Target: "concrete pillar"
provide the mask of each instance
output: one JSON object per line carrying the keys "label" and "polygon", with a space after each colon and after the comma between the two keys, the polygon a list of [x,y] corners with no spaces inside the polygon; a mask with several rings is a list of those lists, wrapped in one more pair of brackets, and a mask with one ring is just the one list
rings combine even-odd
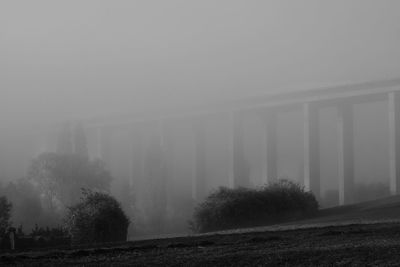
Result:
{"label": "concrete pillar", "polygon": [[234,164],[235,166],[234,147],[235,140],[234,133],[234,114],[232,111],[229,115],[229,125],[227,137],[228,139],[228,187],[231,188],[235,188],[235,169]]}
{"label": "concrete pillar", "polygon": [[147,151],[148,169],[147,170],[151,177],[156,182],[162,184],[162,188],[166,189],[165,188],[165,178],[166,178],[165,174],[166,168],[165,159],[166,155],[165,150],[165,130],[163,121],[160,120],[153,122],[148,133],[149,135]]}
{"label": "concrete pillar", "polygon": [[96,127],[94,131],[95,131],[95,153],[94,153],[96,158],[101,159],[101,134],[101,127]]}
{"label": "concrete pillar", "polygon": [[230,126],[228,135],[229,137],[229,158],[230,162],[229,167],[230,168],[229,175],[229,185],[231,188],[240,187],[249,187],[249,175],[246,162],[245,163],[244,148],[244,140],[243,115],[232,112],[230,115]]}
{"label": "concrete pillar", "polygon": [[307,103],[303,104],[304,120],[304,185],[306,190],[313,192],[317,199],[320,199],[320,154],[319,145],[320,141],[319,124],[319,116],[317,108],[312,104]]}
{"label": "concrete pillar", "polygon": [[97,130],[98,157],[106,164],[106,168],[109,169],[111,166],[111,149],[112,129],[109,127],[98,127]]}
{"label": "concrete pillar", "polygon": [[131,180],[130,184],[133,190],[137,191],[141,185],[143,181],[144,169],[144,160],[143,155],[144,151],[143,143],[144,139],[143,138],[143,134],[142,130],[138,124],[134,126],[131,132],[132,143],[131,141],[131,170],[130,168],[131,176]]}
{"label": "concrete pillar", "polygon": [[390,185],[390,191],[392,195],[398,194],[400,191],[400,129],[400,92],[390,92],[388,95],[388,105],[389,127],[389,157],[390,161],[389,165]]}
{"label": "concrete pillar", "polygon": [[353,203],[354,185],[354,122],[353,124],[354,116],[353,107],[351,103],[343,103],[338,106],[338,161],[339,195],[339,203],[340,205]]}
{"label": "concrete pillar", "polygon": [[148,173],[148,165],[146,162],[148,150],[148,140],[147,136],[149,135],[148,126],[144,123],[137,123],[133,125],[131,133],[132,143],[131,151],[132,155],[131,160],[131,188],[134,193],[135,207],[142,216],[149,216],[149,211],[152,207],[151,205],[152,191],[151,192],[152,185],[149,184]]}
{"label": "concrete pillar", "polygon": [[265,140],[265,166],[264,171],[266,174],[266,182],[272,182],[278,180],[277,167],[277,115],[275,111],[269,110],[263,115],[266,129]]}
{"label": "concrete pillar", "polygon": [[195,119],[192,125],[193,129],[194,137],[194,172],[192,184],[192,196],[195,201],[201,201],[205,197],[206,183],[206,127],[204,119]]}
{"label": "concrete pillar", "polygon": [[166,186],[165,175],[165,162],[163,150],[164,148],[164,139],[162,123],[160,120],[154,121],[148,122],[145,133],[146,135],[144,165],[144,172],[145,188],[147,196],[146,197],[146,206],[145,211],[148,217],[149,223],[155,232],[162,233],[164,229],[166,216],[167,206]]}
{"label": "concrete pillar", "polygon": [[233,119],[233,152],[234,164],[233,168],[234,174],[234,187],[248,187],[250,184],[249,180],[250,178],[249,167],[245,157],[244,150],[244,126],[243,124],[244,118],[242,114],[236,114]]}
{"label": "concrete pillar", "polygon": [[162,121],[161,124],[162,129],[161,130],[161,134],[160,139],[161,137],[163,163],[164,167],[164,175],[165,191],[167,201],[170,201],[173,196],[172,192],[174,192],[174,184],[173,182],[175,174],[175,166],[174,162],[175,154],[173,133],[174,127],[173,123],[170,121]]}

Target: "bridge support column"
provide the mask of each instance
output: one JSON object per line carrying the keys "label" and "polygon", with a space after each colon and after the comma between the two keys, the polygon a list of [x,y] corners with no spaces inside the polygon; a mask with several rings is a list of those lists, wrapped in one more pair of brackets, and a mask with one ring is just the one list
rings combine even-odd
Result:
{"label": "bridge support column", "polygon": [[97,129],[97,148],[98,158],[99,158],[106,164],[106,168],[110,171],[111,163],[111,147],[112,133],[112,129],[108,127],[100,127],[98,128]]}
{"label": "bridge support column", "polygon": [[131,174],[130,176],[131,180],[130,184],[133,190],[138,193],[142,185],[143,181],[144,170],[143,149],[143,136],[142,129],[138,128],[134,128],[131,132],[131,136],[132,140],[131,145],[131,166],[130,170]]}
{"label": "bridge support column", "polygon": [[162,124],[161,120],[150,122],[146,131],[146,142],[144,166],[144,179],[146,184],[145,186],[148,193],[147,197],[148,201],[147,211],[150,221],[154,222],[154,230],[158,233],[162,233],[164,230],[164,223],[166,218],[167,206],[166,178],[165,171],[164,137]]}
{"label": "bridge support column", "polygon": [[266,182],[272,182],[278,180],[277,167],[277,116],[276,112],[272,111],[267,111],[264,116],[265,128],[266,131],[265,136],[265,166],[263,171],[266,175]]}
{"label": "bridge support column", "polygon": [[351,103],[343,103],[338,106],[338,161],[339,195],[339,205],[349,204],[353,203],[354,183],[354,116],[353,107]]}
{"label": "bridge support column", "polygon": [[206,127],[204,119],[198,119],[193,123],[194,141],[194,172],[192,184],[192,197],[196,202],[201,201],[205,197],[206,185]]}
{"label": "bridge support column", "polygon": [[230,115],[229,141],[229,179],[229,188],[244,187],[249,187],[249,174],[247,169],[247,165],[245,161],[244,151],[243,120],[243,115],[232,112]]}
{"label": "bridge support column", "polygon": [[320,157],[319,144],[320,140],[319,127],[319,116],[317,108],[313,105],[309,103],[305,103],[303,106],[304,118],[304,185],[306,190],[312,191],[318,200],[320,199]]}
{"label": "bridge support column", "polygon": [[393,195],[400,193],[400,92],[390,92],[388,95],[388,104],[389,126],[389,156],[390,164],[389,162],[390,188],[390,193]]}
{"label": "bridge support column", "polygon": [[228,187],[231,188],[235,188],[235,168],[234,145],[235,141],[234,132],[234,114],[232,111],[229,115],[228,140]]}
{"label": "bridge support column", "polygon": [[175,166],[174,162],[175,156],[174,150],[175,151],[174,145],[173,130],[174,128],[173,121],[166,120],[161,123],[161,130],[162,154],[164,170],[164,175],[163,173],[164,178],[165,188],[166,199],[168,203],[172,203],[172,199],[176,195],[172,192],[174,192],[174,182],[173,182],[175,174]]}
{"label": "bridge support column", "polygon": [[250,183],[250,175],[248,167],[248,163],[246,161],[244,153],[244,127],[243,123],[244,119],[242,114],[236,114],[233,119],[233,142],[234,172],[234,183],[235,187],[248,187]]}

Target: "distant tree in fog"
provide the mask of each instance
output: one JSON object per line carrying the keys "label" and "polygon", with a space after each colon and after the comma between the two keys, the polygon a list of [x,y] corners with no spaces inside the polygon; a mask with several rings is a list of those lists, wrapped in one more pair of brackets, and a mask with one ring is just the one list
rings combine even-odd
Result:
{"label": "distant tree in fog", "polygon": [[108,192],[110,187],[111,177],[110,173],[105,168],[103,162],[99,160],[91,161],[78,155],[74,154],[43,153],[33,160],[28,172],[28,178],[40,192],[45,203],[48,209],[55,210],[59,209],[62,210],[67,206],[72,204],[79,199],[81,188],[86,188],[96,190],[104,191]]}
{"label": "distant tree in fog", "polygon": [[35,223],[41,223],[45,222],[51,224],[53,220],[50,218],[49,214],[43,214],[42,209],[39,192],[35,190],[32,184],[25,178],[22,178],[15,181],[11,182],[5,187],[3,188],[4,194],[9,200],[13,205],[12,219],[16,226],[22,224],[26,227],[29,228],[33,227]]}
{"label": "distant tree in fog", "polygon": [[75,126],[74,131],[74,153],[84,158],[88,158],[88,152],[87,141],[84,129],[82,124],[81,123],[77,123]]}
{"label": "distant tree in fog", "polygon": [[62,127],[58,135],[56,152],[59,154],[76,154],[84,158],[88,158],[88,152],[86,135],[83,127],[82,123],[78,122],[73,125],[67,121]]}
{"label": "distant tree in fog", "polygon": [[62,127],[58,135],[56,152],[59,154],[72,154],[74,149],[73,144],[71,129],[71,124],[67,121]]}
{"label": "distant tree in fog", "polygon": [[10,225],[10,221],[12,204],[9,202],[5,196],[1,196],[3,197],[0,197],[0,235],[3,235],[6,231],[7,229]]}

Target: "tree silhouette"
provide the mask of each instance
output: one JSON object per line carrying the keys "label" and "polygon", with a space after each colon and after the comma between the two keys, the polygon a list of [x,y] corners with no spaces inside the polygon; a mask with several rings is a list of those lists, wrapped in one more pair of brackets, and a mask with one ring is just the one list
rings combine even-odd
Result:
{"label": "tree silhouette", "polygon": [[82,157],[87,159],[88,157],[88,152],[87,141],[84,129],[82,123],[78,122],[79,123],[76,123],[74,130],[74,153]]}
{"label": "tree silhouette", "polygon": [[1,197],[0,198],[0,236],[5,234],[5,233],[7,229],[10,225],[10,221],[12,205],[7,199],[7,198],[3,196]]}
{"label": "tree silhouette", "polygon": [[73,152],[73,147],[71,131],[71,124],[68,122],[64,123],[64,124],[59,132],[57,141],[57,145],[56,152],[59,154],[72,154]]}
{"label": "tree silhouette", "polygon": [[53,210],[59,208],[65,208],[65,206],[73,204],[80,197],[80,188],[85,188],[103,191],[109,191],[110,183],[112,179],[110,173],[106,170],[103,162],[99,160],[91,161],[74,154],[43,153],[33,160],[28,172],[28,179],[32,181],[36,186],[45,199],[49,209]]}

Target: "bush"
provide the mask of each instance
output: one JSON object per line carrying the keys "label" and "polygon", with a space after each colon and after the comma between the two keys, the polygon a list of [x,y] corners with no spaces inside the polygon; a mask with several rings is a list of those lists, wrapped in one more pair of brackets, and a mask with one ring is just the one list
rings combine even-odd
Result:
{"label": "bush", "polygon": [[[71,242],[68,233],[62,227],[52,228],[46,227],[44,228],[37,225],[35,227],[30,234],[24,234],[22,224],[17,229],[15,237],[15,247],[17,250],[21,250],[39,248],[69,246]],[[10,249],[10,241],[8,235],[0,241],[0,249]]]}
{"label": "bush", "polygon": [[305,192],[304,188],[292,182],[286,180],[282,180],[258,189],[249,189],[245,188],[231,189],[221,187],[215,192],[209,195],[204,202],[200,204],[196,207],[191,225],[192,230],[199,232],[204,232],[243,227],[251,227],[279,222],[290,219],[295,219],[314,214],[318,209],[318,203],[311,192]]}
{"label": "bush", "polygon": [[[60,226],[51,228],[47,227],[39,227],[36,223],[35,228],[33,228],[30,234],[30,236],[34,237],[39,236],[46,237],[50,239],[53,238],[60,237],[64,237],[68,235],[68,233],[65,228],[61,227]],[[22,235],[24,235],[22,230],[22,226],[18,229]]]}
{"label": "bush", "polygon": [[127,232],[129,224],[129,220],[123,211],[119,202],[107,194],[98,192],[94,192],[87,190],[83,190],[83,195],[82,202],[74,206],[70,207],[66,219],[66,225],[71,237],[73,244],[82,244],[106,242],[126,241],[127,237]]}

